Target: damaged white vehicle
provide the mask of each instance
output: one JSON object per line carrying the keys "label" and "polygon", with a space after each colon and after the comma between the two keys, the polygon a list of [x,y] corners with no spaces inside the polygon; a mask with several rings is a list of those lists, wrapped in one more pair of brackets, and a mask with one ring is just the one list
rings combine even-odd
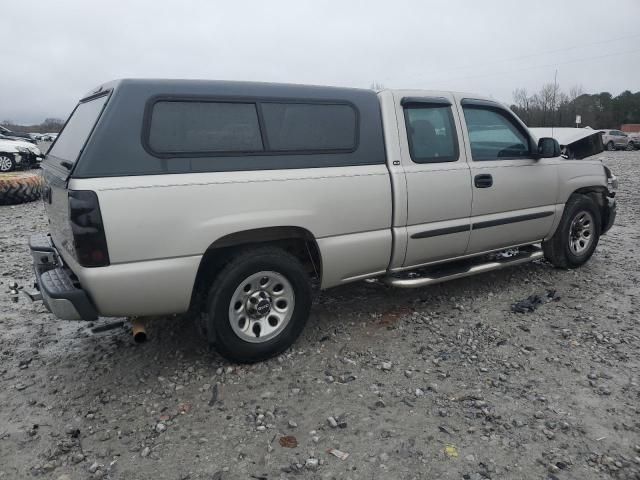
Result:
{"label": "damaged white vehicle", "polygon": [[21,168],[29,155],[29,150],[13,141],[0,139],[0,173],[9,172]]}
{"label": "damaged white vehicle", "polygon": [[[44,157],[40,149],[35,145],[27,141],[12,139],[8,139],[0,135],[0,144],[7,144],[14,147],[20,154],[20,158],[15,160],[13,167],[9,168],[10,167],[8,159],[9,155],[6,155],[4,160],[0,160],[0,171],[4,172],[13,170],[19,168],[38,168]],[[2,148],[1,152],[11,153]]]}

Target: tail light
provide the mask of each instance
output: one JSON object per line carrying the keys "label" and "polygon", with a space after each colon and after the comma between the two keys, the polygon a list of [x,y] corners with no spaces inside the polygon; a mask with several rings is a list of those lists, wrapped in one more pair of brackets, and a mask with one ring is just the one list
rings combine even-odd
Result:
{"label": "tail light", "polygon": [[95,267],[108,266],[110,262],[100,208],[96,193],[92,191],[76,191],[70,190],[68,194],[69,204],[69,217],[77,261],[84,267]]}

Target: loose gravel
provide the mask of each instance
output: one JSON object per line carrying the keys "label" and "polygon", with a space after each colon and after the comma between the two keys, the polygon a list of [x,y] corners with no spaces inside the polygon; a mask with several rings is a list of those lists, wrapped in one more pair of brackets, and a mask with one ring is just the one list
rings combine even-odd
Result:
{"label": "loose gravel", "polygon": [[[620,177],[618,221],[586,266],[572,271],[555,270],[545,261],[417,290],[392,290],[377,284],[359,283],[324,292],[316,300],[308,326],[294,348],[278,358],[251,366],[229,364],[208,348],[191,322],[178,318],[160,318],[149,324],[149,342],[135,345],[127,327],[94,334],[90,328],[108,323],[104,319],[93,323],[58,321],[41,306],[13,294],[33,282],[27,237],[48,227],[40,202],[0,209],[0,479],[271,479],[298,478],[321,479],[640,479],[640,323],[639,318],[640,152],[603,153],[604,162]],[[512,313],[511,304],[533,295],[546,296],[553,289],[556,296],[530,313]]]}

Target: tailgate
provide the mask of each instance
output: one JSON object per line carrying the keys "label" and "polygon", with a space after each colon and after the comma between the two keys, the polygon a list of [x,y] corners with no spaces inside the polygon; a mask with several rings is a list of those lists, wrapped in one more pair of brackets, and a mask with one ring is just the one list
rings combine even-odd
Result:
{"label": "tailgate", "polygon": [[68,180],[75,165],[78,161],[109,98],[109,91],[103,94],[83,99],[75,108],[42,163],[43,173],[46,185],[45,193],[43,198],[50,225],[50,232],[54,242],[63,256],[67,254],[74,255],[73,238],[69,221]]}

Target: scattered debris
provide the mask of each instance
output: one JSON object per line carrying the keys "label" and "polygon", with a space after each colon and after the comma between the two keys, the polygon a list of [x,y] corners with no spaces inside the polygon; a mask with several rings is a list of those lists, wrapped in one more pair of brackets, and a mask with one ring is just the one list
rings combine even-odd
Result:
{"label": "scattered debris", "polygon": [[539,306],[552,301],[557,301],[561,298],[556,295],[556,290],[547,290],[546,295],[539,295],[535,294],[530,296],[525,299],[512,304],[510,309],[515,313],[529,313],[535,311]]}
{"label": "scattered debris", "polygon": [[332,455],[333,455],[341,460],[345,460],[348,458],[350,454],[333,448],[329,448],[326,452]]}
{"label": "scattered debris", "polygon": [[282,447],[287,448],[295,448],[298,446],[298,442],[295,436],[289,435],[285,436],[283,436],[279,438],[279,443]]}
{"label": "scattered debris", "polygon": [[211,397],[208,403],[209,406],[213,406],[218,400],[219,394],[219,390],[220,388],[218,383],[216,383],[213,387]]}
{"label": "scattered debris", "polygon": [[445,444],[444,452],[447,457],[452,458],[458,458],[459,454],[456,446],[452,444],[447,444],[446,446]]}

